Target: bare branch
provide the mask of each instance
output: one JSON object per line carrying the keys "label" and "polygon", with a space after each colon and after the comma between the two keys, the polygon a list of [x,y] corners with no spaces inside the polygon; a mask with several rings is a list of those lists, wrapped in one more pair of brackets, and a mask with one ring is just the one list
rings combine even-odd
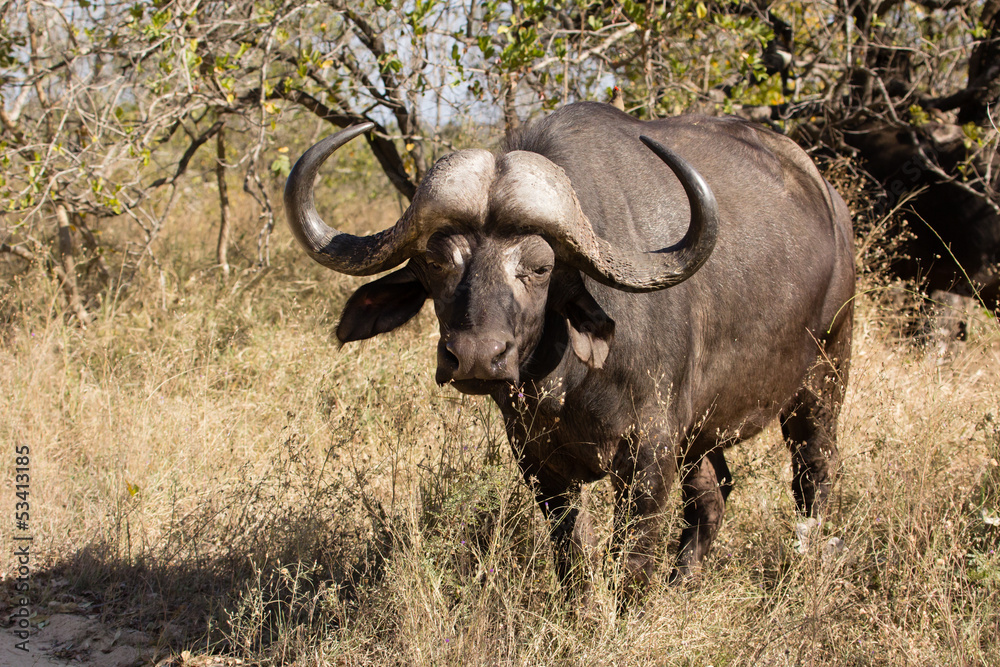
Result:
{"label": "bare branch", "polygon": [[4,242],[0,242],[0,253],[9,253],[21,258],[29,262],[35,262],[37,258],[35,254],[23,246],[17,245],[12,246]]}
{"label": "bare branch", "polygon": [[412,198],[416,191],[416,187],[407,174],[401,158],[393,142],[385,138],[386,130],[381,124],[366,116],[361,115],[337,113],[311,96],[299,90],[287,90],[282,84],[274,89],[273,97],[292,102],[308,110],[318,117],[338,127],[346,127],[364,122],[375,122],[375,131],[365,136],[376,158],[393,185],[408,200]]}
{"label": "bare branch", "polygon": [[179,161],[173,176],[169,179],[165,177],[153,181],[149,186],[150,189],[161,187],[162,185],[169,184],[173,185],[183,174],[186,170],[190,161],[201,146],[218,133],[220,132],[224,124],[222,120],[217,121],[207,130],[193,139],[191,143]]}

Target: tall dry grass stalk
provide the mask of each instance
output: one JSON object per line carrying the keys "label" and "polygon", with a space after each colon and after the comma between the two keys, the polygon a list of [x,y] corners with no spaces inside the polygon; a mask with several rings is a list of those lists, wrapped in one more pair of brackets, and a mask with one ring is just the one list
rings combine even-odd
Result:
{"label": "tall dry grass stalk", "polygon": [[[700,580],[690,587],[655,585],[642,608],[619,614],[612,591],[616,563],[605,559],[585,604],[567,599],[554,579],[546,527],[512,460],[498,415],[489,402],[436,387],[432,380],[436,322],[428,311],[398,333],[338,351],[331,335],[341,304],[359,282],[315,269],[283,240],[271,271],[248,289],[199,277],[180,255],[162,285],[119,302],[108,298],[86,331],[65,324],[59,291],[41,272],[24,275],[0,296],[0,439],[9,480],[15,443],[32,448],[32,528],[36,553],[37,624],[68,599],[112,626],[143,630],[149,661],[188,650],[261,664],[354,664],[987,665],[1000,660],[1000,329],[983,313],[974,314],[968,339],[942,358],[902,339],[878,292],[860,295],[850,389],[840,425],[841,467],[830,514],[804,555],[797,548],[788,456],[775,429],[732,452],[735,483],[726,521]],[[609,533],[609,490],[599,483],[587,494],[600,530]],[[5,485],[0,549],[11,554],[13,498]],[[666,520],[678,528],[677,510]]]}

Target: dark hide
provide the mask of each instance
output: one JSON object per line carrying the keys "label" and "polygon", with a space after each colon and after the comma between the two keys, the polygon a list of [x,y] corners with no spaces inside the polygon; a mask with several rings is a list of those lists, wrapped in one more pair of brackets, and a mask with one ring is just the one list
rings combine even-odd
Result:
{"label": "dark hide", "polygon": [[[543,237],[521,234],[504,213],[506,202],[492,200],[484,223],[460,222],[430,238],[427,252],[410,260],[405,280],[383,278],[363,289],[349,302],[342,319],[343,341],[380,333],[390,323],[407,321],[426,297],[432,298],[442,328],[437,379],[468,392],[489,393],[500,407],[517,460],[552,526],[561,575],[567,576],[576,557],[593,546],[577,502],[580,485],[610,476],[617,494],[616,542],[624,549],[628,591],[639,591],[652,575],[669,488],[680,471],[686,519],[676,569],[681,576],[697,568],[721,524],[724,501],[733,483],[724,459],[724,449],[754,435],[779,416],[794,463],[793,491],[801,513],[815,515],[822,510],[837,465],[836,426],[850,355],[854,284],[851,220],[843,202],[794,142],[742,120],[691,116],[642,123],[606,104],[582,103],[567,106],[507,140],[504,150],[537,151],[564,169],[595,231],[613,244],[653,252],[682,240],[690,218],[688,201],[674,174],[638,138],[647,134],[688,160],[713,188],[720,210],[718,241],[708,261],[690,279],[666,290],[632,294],[598,283],[558,261]],[[376,303],[399,312],[373,311]]]}

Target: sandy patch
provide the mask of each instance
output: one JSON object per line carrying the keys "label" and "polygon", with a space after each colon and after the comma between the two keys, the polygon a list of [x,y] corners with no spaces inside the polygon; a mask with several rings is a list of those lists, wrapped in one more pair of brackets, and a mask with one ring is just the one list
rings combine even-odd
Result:
{"label": "sandy patch", "polygon": [[75,614],[54,614],[44,622],[41,628],[33,627],[27,642],[27,653],[16,646],[24,640],[13,634],[13,629],[0,629],[0,664],[12,667],[46,667],[71,665],[84,665],[88,667],[127,667],[147,663],[153,658],[154,648],[150,637],[144,633],[132,630],[112,628],[101,624],[98,620]]}

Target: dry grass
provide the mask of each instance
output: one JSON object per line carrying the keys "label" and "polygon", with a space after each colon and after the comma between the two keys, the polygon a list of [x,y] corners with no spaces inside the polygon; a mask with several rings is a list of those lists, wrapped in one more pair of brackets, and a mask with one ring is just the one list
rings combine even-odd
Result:
{"label": "dry grass", "polygon": [[[1000,506],[1000,329],[987,315],[976,313],[968,340],[940,359],[895,336],[894,314],[872,296],[860,297],[850,393],[841,422],[842,465],[833,508],[815,548],[803,556],[796,551],[788,456],[774,430],[732,453],[735,488],[722,532],[700,582],[691,588],[656,585],[641,610],[619,615],[607,585],[615,566],[600,574],[588,608],[566,602],[553,576],[545,527],[513,464],[497,413],[486,400],[466,397],[433,384],[435,322],[429,308],[401,332],[338,351],[331,335],[341,304],[358,282],[310,266],[281,232],[271,272],[246,290],[197,278],[187,251],[161,257],[169,280],[124,302],[107,301],[87,331],[65,324],[59,291],[39,270],[0,292],[0,429],[7,480],[12,478],[13,445],[30,445],[36,625],[71,602],[112,626],[140,629],[149,637],[144,659],[197,663],[212,654],[255,664],[355,664],[986,665],[1000,660]],[[590,498],[598,518],[608,518],[606,488],[598,484]],[[15,500],[6,484],[0,507],[8,526]],[[12,553],[12,532],[3,529],[0,550]],[[845,543],[841,552],[822,546],[837,536]],[[7,585],[0,607],[13,601]]]}

